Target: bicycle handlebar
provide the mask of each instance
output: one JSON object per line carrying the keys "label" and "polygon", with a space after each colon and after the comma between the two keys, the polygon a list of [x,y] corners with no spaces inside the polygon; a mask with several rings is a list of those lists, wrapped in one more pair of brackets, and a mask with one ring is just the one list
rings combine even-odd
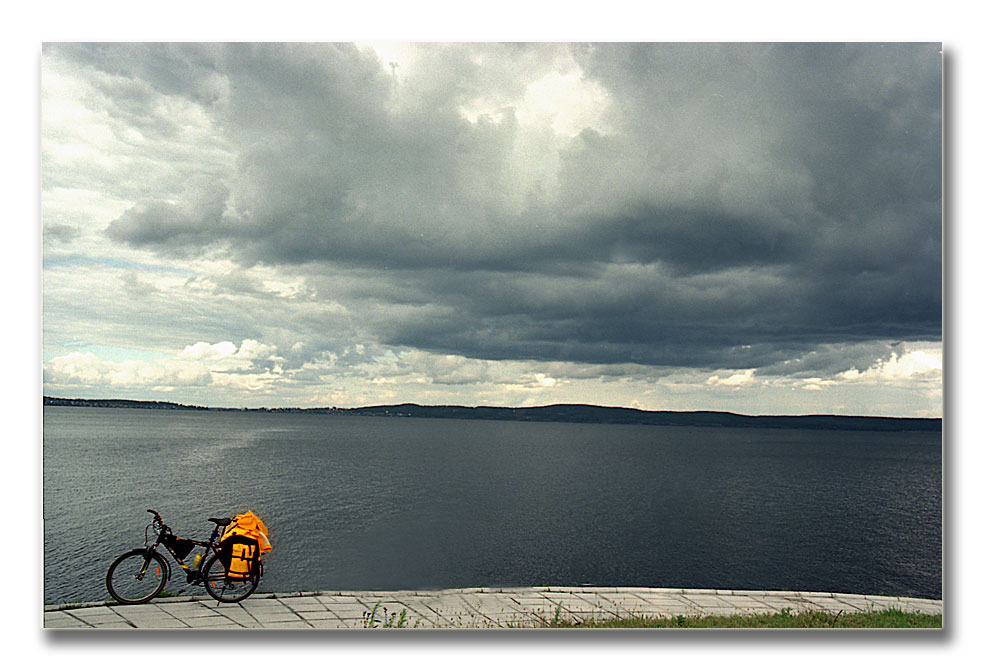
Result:
{"label": "bicycle handlebar", "polygon": [[151,509],[147,509],[147,512],[154,515],[154,519],[152,523],[155,529],[169,533],[170,533],[170,528],[163,521],[160,515],[157,511]]}

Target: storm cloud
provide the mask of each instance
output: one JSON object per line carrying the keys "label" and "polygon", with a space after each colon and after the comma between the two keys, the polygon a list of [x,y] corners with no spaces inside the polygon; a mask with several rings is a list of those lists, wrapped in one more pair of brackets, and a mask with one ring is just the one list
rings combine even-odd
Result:
{"label": "storm cloud", "polygon": [[[369,47],[345,44],[45,45],[46,69],[85,81],[89,106],[106,116],[116,142],[136,146],[151,141],[168,153],[159,168],[143,170],[147,155],[136,151],[129,167],[87,174],[85,183],[117,194],[121,206],[97,227],[105,243],[175,261],[231,261],[238,269],[290,274],[301,279],[312,303],[332,301],[330,324],[386,348],[404,348],[466,359],[737,370],[810,375],[865,368],[890,355],[889,341],[940,341],[942,302],[941,53],[937,44],[437,44],[409,45],[394,62]],[[52,155],[45,168],[46,189],[80,185],[69,160]],[[67,224],[52,218],[52,245]]]}

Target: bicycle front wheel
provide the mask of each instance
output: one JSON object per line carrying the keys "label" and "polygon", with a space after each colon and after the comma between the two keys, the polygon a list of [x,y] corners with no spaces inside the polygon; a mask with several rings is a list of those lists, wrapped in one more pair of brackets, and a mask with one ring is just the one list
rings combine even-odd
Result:
{"label": "bicycle front wheel", "polygon": [[219,602],[228,603],[238,602],[250,596],[257,588],[260,578],[259,573],[247,579],[227,579],[225,575],[225,568],[214,554],[206,563],[202,571],[202,577],[206,591]]}
{"label": "bicycle front wheel", "polygon": [[106,586],[109,593],[116,601],[125,604],[133,604],[146,603],[158,595],[164,588],[168,575],[166,560],[158,552],[149,552],[143,549],[135,549],[120,556],[111,564],[106,577]]}

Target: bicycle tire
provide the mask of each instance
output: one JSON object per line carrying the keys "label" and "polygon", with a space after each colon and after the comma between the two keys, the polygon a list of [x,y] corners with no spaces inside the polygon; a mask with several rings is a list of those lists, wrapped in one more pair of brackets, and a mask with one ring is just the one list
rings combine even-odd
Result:
{"label": "bicycle tire", "polygon": [[146,603],[158,595],[164,588],[167,581],[169,572],[166,560],[158,552],[144,549],[136,549],[125,553],[114,560],[107,572],[106,579],[106,586],[109,593],[115,600],[123,604],[135,604]]}
{"label": "bicycle tire", "polygon": [[258,586],[261,570],[252,577],[244,580],[227,580],[225,576],[225,568],[219,560],[218,555],[214,555],[206,562],[201,574],[204,586],[208,594],[219,602],[228,603],[235,603],[241,601],[254,593]]}

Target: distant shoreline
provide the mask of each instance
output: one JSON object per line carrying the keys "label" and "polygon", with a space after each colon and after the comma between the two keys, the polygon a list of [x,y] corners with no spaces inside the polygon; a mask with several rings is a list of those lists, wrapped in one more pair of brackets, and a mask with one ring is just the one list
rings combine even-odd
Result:
{"label": "distant shoreline", "polygon": [[907,418],[839,415],[750,415],[713,411],[648,411],[629,408],[574,404],[559,404],[539,407],[441,406],[425,406],[414,404],[383,405],[352,408],[323,407],[317,408],[266,408],[237,408],[188,405],[169,402],[120,399],[73,399],[43,396],[43,406],[199,411],[218,412],[251,412],[356,416],[463,419],[641,425],[740,428],[769,428],[874,431],[942,431],[942,418]]}

